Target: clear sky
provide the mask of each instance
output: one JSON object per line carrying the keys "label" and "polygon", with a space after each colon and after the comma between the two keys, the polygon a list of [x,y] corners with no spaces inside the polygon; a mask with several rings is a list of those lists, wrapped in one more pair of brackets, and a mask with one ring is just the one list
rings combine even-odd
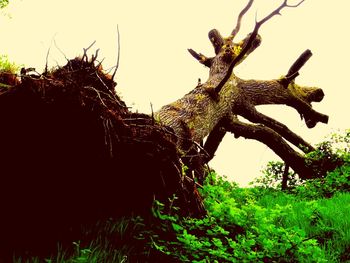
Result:
{"label": "clear sky", "polygon": [[[140,112],[150,113],[150,102],[155,110],[181,97],[195,87],[198,77],[205,81],[209,71],[189,55],[187,47],[210,56],[214,53],[206,34],[215,27],[226,37],[235,25],[236,17],[248,0],[219,0],[215,1],[191,0],[179,0],[175,1],[153,0],[14,0],[6,11],[13,17],[0,16],[0,54],[8,54],[10,59],[29,67],[35,66],[39,71],[44,67],[47,50],[51,46],[49,65],[64,64],[66,60],[53,43],[53,39],[68,59],[82,54],[82,50],[96,40],[95,49],[100,48],[100,59],[105,58],[103,66],[107,69],[115,64],[117,53],[117,25],[119,26],[121,38],[121,50],[120,65],[116,79],[118,83],[117,89],[127,104]],[[308,129],[294,110],[281,105],[258,107],[261,111],[283,122],[309,142],[314,143],[318,142],[332,131],[349,128],[349,102],[350,92],[349,83],[350,40],[348,27],[350,23],[350,0],[307,0],[297,8],[287,8],[282,10],[282,16],[275,17],[262,26],[260,33],[263,39],[262,45],[234,71],[239,77],[247,79],[270,79],[277,78],[286,73],[292,63],[306,49],[311,49],[314,55],[302,69],[297,80],[298,84],[323,88],[326,96],[322,102],[314,104],[315,109],[330,116],[329,125],[319,124],[314,129]],[[277,159],[270,149],[256,141],[237,139],[227,134],[211,164],[220,173],[244,185],[258,175],[262,167],[268,160]],[[249,13],[245,16],[240,34],[236,39],[242,38],[253,29],[255,12],[260,19],[283,2],[275,0],[256,0]],[[299,1],[289,0],[290,5]]]}

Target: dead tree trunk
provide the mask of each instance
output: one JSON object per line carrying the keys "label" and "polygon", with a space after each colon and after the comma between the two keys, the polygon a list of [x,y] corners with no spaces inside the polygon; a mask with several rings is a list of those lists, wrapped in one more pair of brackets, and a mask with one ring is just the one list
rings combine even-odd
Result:
{"label": "dead tree trunk", "polygon": [[[302,178],[314,178],[314,172],[305,162],[304,155],[293,149],[290,144],[295,146],[305,153],[313,150],[312,146],[282,123],[259,112],[255,106],[270,104],[282,104],[295,108],[305,122],[308,128],[312,128],[319,122],[328,123],[328,116],[315,111],[311,106],[311,102],[319,102],[325,97],[321,88],[301,86],[295,83],[295,79],[299,74],[300,69],[312,55],[311,50],[306,50],[295,62],[284,77],[272,80],[242,80],[233,71],[235,66],[244,61],[244,59],[260,45],[261,38],[258,32],[261,25],[276,15],[285,7],[298,7],[303,1],[296,5],[288,5],[286,0],[275,10],[261,20],[256,22],[253,32],[244,39],[238,43],[232,42],[239,30],[242,18],[254,1],[250,0],[238,17],[237,25],[228,38],[223,38],[217,29],[209,31],[209,38],[215,50],[215,57],[207,57],[189,48],[190,54],[202,64],[209,68],[209,78],[204,84],[200,83],[190,92],[180,99],[168,105],[163,106],[156,114],[156,118],[173,129],[178,137],[178,146],[182,151],[184,162],[194,170],[199,181],[203,180],[203,171],[199,168],[212,159],[220,143],[226,132],[232,132],[236,138],[241,137],[257,140],[265,144],[279,156]],[[252,123],[246,123],[239,120],[237,116],[242,116]],[[199,145],[207,137],[203,148]]]}

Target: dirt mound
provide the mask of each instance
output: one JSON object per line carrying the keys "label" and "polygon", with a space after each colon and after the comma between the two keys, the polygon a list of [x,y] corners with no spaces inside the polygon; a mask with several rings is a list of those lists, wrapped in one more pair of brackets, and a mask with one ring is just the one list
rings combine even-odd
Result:
{"label": "dirt mound", "polygon": [[70,240],[75,238],[73,229],[82,224],[133,213],[148,213],[154,198],[166,202],[175,192],[179,197],[179,204],[183,214],[203,214],[200,198],[191,184],[184,180],[181,171],[181,163],[176,146],[176,138],[169,128],[158,124],[149,115],[132,113],[115,92],[115,83],[94,61],[76,58],[68,62],[65,66],[43,74],[22,75],[18,84],[9,88],[2,88],[0,95],[0,203],[1,210],[0,229],[0,245],[4,251],[22,251],[27,249],[37,253],[55,248],[57,240]]}

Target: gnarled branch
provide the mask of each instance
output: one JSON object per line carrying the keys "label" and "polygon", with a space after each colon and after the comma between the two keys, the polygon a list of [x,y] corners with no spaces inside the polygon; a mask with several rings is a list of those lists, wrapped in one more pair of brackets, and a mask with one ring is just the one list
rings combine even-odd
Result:
{"label": "gnarled branch", "polygon": [[258,80],[242,80],[240,78],[238,84],[244,93],[250,104],[254,105],[283,104],[292,107],[297,110],[300,115],[305,118],[306,125],[310,128],[314,127],[318,122],[327,123],[328,121],[328,116],[314,110],[311,105],[311,102],[315,101],[320,102],[324,95],[322,90],[318,88],[306,87],[299,86],[293,82],[286,88],[280,83],[280,80],[270,80],[266,81]]}
{"label": "gnarled branch", "polygon": [[234,133],[237,137],[241,136],[248,139],[253,139],[258,140],[267,145],[271,149],[287,164],[296,172],[299,174],[300,178],[304,179],[313,178],[314,176],[314,172],[310,167],[306,166],[304,157],[291,148],[284,140],[280,135],[271,129],[262,125],[257,125],[244,123],[240,121],[236,118],[231,118],[225,123],[225,127],[227,131]]}
{"label": "gnarled branch", "polygon": [[280,122],[276,120],[257,111],[255,107],[250,105],[245,104],[238,114],[250,121],[256,123],[260,123],[270,128],[276,132],[297,147],[301,150],[306,153],[313,151],[315,147],[313,147],[302,138],[290,130],[287,126]]}

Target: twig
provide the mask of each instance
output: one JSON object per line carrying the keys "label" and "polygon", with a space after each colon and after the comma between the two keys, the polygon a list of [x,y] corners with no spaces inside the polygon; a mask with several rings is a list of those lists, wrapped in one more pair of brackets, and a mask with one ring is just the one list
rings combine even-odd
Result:
{"label": "twig", "polygon": [[152,121],[152,125],[154,125],[154,115],[153,106],[151,102],[150,101],[151,113]]}
{"label": "twig", "polygon": [[[102,66],[102,64],[105,59],[104,57],[100,62],[99,60],[99,62],[96,66],[97,69],[101,68],[99,67]],[[102,69],[103,69],[103,68],[102,67]]]}
{"label": "twig", "polygon": [[198,155],[195,156],[199,156],[203,154],[207,156],[208,157],[210,157],[209,153],[198,143],[195,141],[193,141],[193,144],[198,147],[201,151]]}
{"label": "twig", "polygon": [[48,71],[48,59],[51,47],[52,47],[52,44],[57,33],[56,33],[51,40],[50,46],[49,46],[46,57],[45,70],[43,75],[46,75]]}
{"label": "twig", "polygon": [[119,66],[120,54],[120,34],[118,25],[117,24],[117,28],[118,44],[118,48],[117,61],[114,71],[112,75],[112,80],[114,80],[114,78]]}
{"label": "twig", "polygon": [[84,61],[85,58],[86,62],[88,62],[87,50],[88,51],[96,42],[96,40],[94,40],[87,48],[83,48],[83,50],[84,52],[81,60]]}
{"label": "twig", "polygon": [[94,56],[93,54],[90,62],[90,65],[94,65],[94,63],[98,56],[98,54],[100,50],[101,49],[96,49],[95,54]]}
{"label": "twig", "polygon": [[53,39],[54,44],[57,49],[64,57],[67,61],[69,64],[70,61],[65,54],[58,46],[55,39]]}
{"label": "twig", "polygon": [[98,90],[91,86],[87,86],[83,88],[88,89],[90,89],[94,91],[95,91],[103,106],[105,106],[107,109],[107,106],[104,102],[101,96],[100,97],[100,92]]}
{"label": "twig", "polygon": [[[96,75],[101,82],[104,86],[111,94],[111,95],[102,91],[99,92],[102,93],[106,95],[111,99],[116,102],[117,102],[117,103],[120,107],[127,108],[126,106],[121,104],[117,99],[113,93],[110,89],[104,82],[98,74],[99,73],[95,72],[96,74]],[[111,96],[112,94],[113,98]]]}
{"label": "twig", "polygon": [[84,49],[84,51],[88,51],[96,42],[96,40],[94,40],[88,47]]}

